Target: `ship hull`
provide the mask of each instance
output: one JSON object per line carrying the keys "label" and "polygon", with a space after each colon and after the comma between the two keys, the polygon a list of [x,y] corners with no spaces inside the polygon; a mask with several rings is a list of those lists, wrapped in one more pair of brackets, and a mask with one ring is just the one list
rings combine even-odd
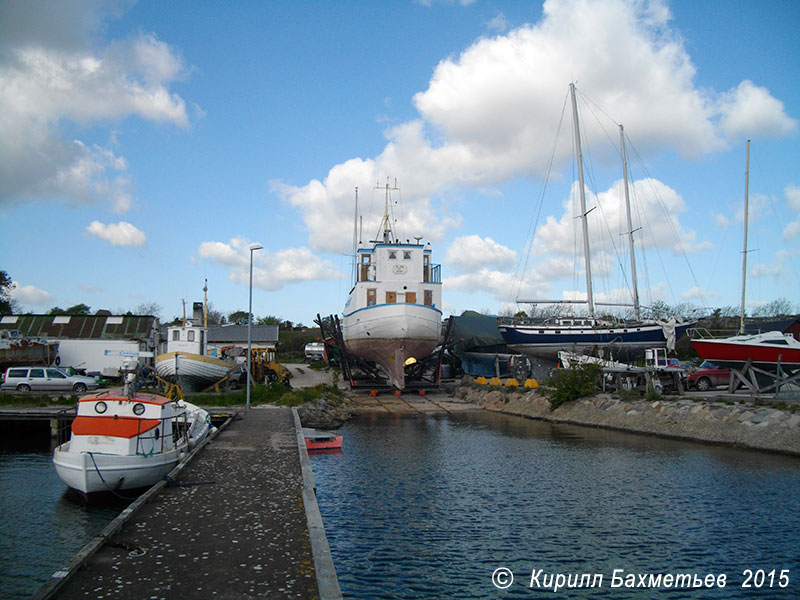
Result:
{"label": "ship hull", "polygon": [[164,379],[177,384],[186,392],[195,392],[202,391],[225,377],[236,367],[235,362],[222,360],[217,358],[182,352],[170,352],[156,357],[155,368],[158,375]]}
{"label": "ship hull", "polygon": [[[667,339],[661,324],[639,324],[631,326],[582,328],[556,327],[532,324],[515,326],[499,324],[498,328],[509,349],[538,358],[557,360],[559,351],[569,351],[579,354],[591,353],[599,349],[608,350],[615,354],[640,354],[646,349],[667,346]],[[683,335],[692,323],[683,323],[675,326],[675,340]]]}
{"label": "ship hull", "polygon": [[779,363],[783,369],[792,370],[800,368],[800,347],[792,347],[785,345],[758,343],[749,343],[745,340],[738,340],[734,338],[716,340],[712,339],[704,340],[700,339],[692,340],[692,344],[700,357],[713,362],[721,367],[734,368],[742,368],[750,359],[753,366],[772,372],[776,371]]}
{"label": "ship hull", "polygon": [[405,387],[405,363],[409,358],[420,359],[427,357],[439,343],[441,328],[441,311],[433,307],[415,304],[393,303],[366,307],[344,316],[342,323],[342,333],[348,351],[360,358],[374,362],[381,366],[387,374],[391,385],[401,390]]}

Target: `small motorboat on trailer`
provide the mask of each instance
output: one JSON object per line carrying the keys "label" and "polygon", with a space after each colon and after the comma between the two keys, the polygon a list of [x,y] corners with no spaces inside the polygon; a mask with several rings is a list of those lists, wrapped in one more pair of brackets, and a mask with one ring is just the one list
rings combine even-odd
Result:
{"label": "small motorboat on trailer", "polygon": [[309,428],[303,428],[303,434],[307,450],[322,450],[341,449],[342,446],[343,436],[330,432],[317,430]]}
{"label": "small motorboat on trailer", "polygon": [[83,495],[149,487],[168,473],[195,447],[207,437],[213,428],[208,411],[182,400],[175,401],[159,395],[133,392],[135,377],[126,378],[126,388],[122,395],[106,392],[85,396],[79,400],[76,417],[72,424],[70,440],[58,446],[54,452],[53,461],[58,475],[67,486]]}

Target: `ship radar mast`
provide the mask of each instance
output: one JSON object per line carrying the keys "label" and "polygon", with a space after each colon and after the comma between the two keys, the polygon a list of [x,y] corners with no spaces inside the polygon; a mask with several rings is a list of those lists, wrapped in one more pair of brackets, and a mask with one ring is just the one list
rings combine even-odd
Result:
{"label": "ship radar mast", "polygon": [[381,228],[382,230],[382,241],[387,244],[396,242],[391,226],[389,211],[389,191],[399,191],[396,180],[393,188],[389,186],[389,178],[387,177],[386,185],[381,186],[377,183],[375,189],[385,189],[385,208],[383,217],[379,229],[379,238],[381,235]]}

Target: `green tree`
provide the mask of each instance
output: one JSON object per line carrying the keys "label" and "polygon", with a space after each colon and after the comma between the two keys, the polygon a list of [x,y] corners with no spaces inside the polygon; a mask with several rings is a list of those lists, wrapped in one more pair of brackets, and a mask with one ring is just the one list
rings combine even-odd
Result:
{"label": "green tree", "polygon": [[284,321],[279,317],[271,315],[267,315],[267,316],[259,318],[257,322],[260,325],[276,325],[280,327]]}
{"label": "green tree", "polygon": [[0,314],[13,314],[13,300],[10,295],[11,291],[14,289],[15,285],[6,271],[0,271]]}
{"label": "green tree", "polygon": [[48,314],[53,315],[91,315],[91,310],[89,306],[82,303],[63,309],[59,307],[55,307],[50,310]]}
{"label": "green tree", "polygon": [[[240,310],[233,312],[228,315],[228,322],[233,324],[242,325],[246,325],[248,322],[248,312],[246,311]],[[256,322],[255,318],[253,318],[253,322]]]}

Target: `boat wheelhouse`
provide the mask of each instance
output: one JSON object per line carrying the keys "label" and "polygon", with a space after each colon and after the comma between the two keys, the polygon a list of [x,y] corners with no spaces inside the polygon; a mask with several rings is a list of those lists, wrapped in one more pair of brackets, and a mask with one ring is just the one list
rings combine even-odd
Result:
{"label": "boat wheelhouse", "polygon": [[197,406],[181,401],[174,401],[162,396],[142,393],[127,395],[104,392],[83,397],[78,404],[77,414],[72,424],[70,440],[58,446],[54,452],[53,461],[58,475],[67,486],[84,495],[100,492],[113,492],[149,487],[171,471],[194,446],[206,438],[211,428],[209,413]]}

